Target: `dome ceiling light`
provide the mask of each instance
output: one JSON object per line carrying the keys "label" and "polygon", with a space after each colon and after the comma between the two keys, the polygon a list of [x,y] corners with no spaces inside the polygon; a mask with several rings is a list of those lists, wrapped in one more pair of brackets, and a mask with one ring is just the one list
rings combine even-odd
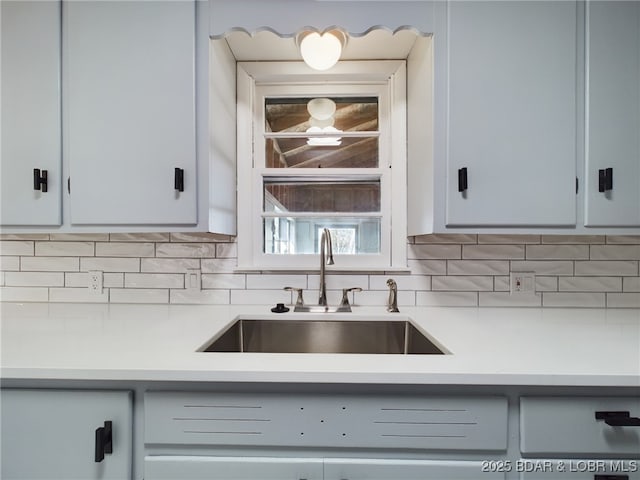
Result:
{"label": "dome ceiling light", "polygon": [[316,70],[322,71],[327,70],[334,66],[339,60],[346,42],[347,38],[345,34],[338,30],[331,30],[321,34],[315,31],[311,32],[308,31],[300,33],[296,38],[300,52],[305,63],[310,67]]}

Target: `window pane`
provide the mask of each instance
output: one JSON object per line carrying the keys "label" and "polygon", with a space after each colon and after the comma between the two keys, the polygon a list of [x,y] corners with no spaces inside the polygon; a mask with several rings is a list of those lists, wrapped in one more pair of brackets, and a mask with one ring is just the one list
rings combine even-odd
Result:
{"label": "window pane", "polygon": [[351,255],[380,253],[381,223],[380,218],[299,218],[276,217],[278,218],[264,218],[264,253],[271,254],[319,254],[320,236],[323,228],[329,228],[331,234],[333,251],[334,255],[346,254]]}
{"label": "window pane", "polygon": [[378,168],[378,141],[376,136],[350,137],[341,137],[340,132],[378,132],[378,97],[321,97],[315,98],[305,97],[303,98],[267,98],[265,102],[265,132],[283,134],[301,134],[309,132],[323,136],[317,136],[290,138],[266,138],[265,163],[266,168]]}
{"label": "window pane", "polygon": [[269,212],[380,212],[380,180],[354,181],[297,181],[293,179],[264,179],[264,211]]}
{"label": "window pane", "polygon": [[[379,163],[378,156],[378,138],[374,137],[359,138],[355,137],[330,137],[339,139],[340,144],[314,145],[308,145],[308,138],[292,138],[266,139],[265,164],[266,168],[377,168]],[[321,141],[326,139],[316,139]]]}

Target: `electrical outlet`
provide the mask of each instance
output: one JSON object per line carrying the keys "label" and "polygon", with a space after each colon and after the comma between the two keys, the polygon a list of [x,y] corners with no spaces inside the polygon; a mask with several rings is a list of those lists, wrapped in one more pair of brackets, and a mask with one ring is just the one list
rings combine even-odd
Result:
{"label": "electrical outlet", "polygon": [[90,293],[98,295],[103,293],[103,271],[88,271],[88,286]]}
{"label": "electrical outlet", "polygon": [[201,269],[187,269],[187,273],[185,275],[185,289],[190,290],[201,291]]}
{"label": "electrical outlet", "polygon": [[510,291],[511,295],[535,295],[535,272],[511,272],[510,277]]}

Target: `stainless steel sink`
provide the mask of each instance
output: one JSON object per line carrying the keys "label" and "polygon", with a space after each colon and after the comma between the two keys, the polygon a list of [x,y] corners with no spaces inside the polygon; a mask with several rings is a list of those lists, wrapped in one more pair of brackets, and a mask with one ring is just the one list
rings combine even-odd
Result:
{"label": "stainless steel sink", "polygon": [[201,352],[247,352],[270,353],[326,353],[393,354],[444,354],[445,350],[421,332],[408,320],[379,320],[307,319],[295,317],[290,319],[273,319],[239,318],[225,330],[201,348]]}

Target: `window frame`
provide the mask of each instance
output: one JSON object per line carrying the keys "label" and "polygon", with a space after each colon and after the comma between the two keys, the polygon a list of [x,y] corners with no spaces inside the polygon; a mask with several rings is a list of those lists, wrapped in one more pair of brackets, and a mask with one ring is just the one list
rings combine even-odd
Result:
{"label": "window frame", "polygon": [[[269,96],[375,96],[379,98],[379,163],[377,169],[322,168],[322,175],[346,178],[353,174],[379,176],[381,184],[381,254],[337,255],[332,270],[359,271],[407,270],[407,238],[406,231],[407,205],[406,92],[406,62],[402,60],[382,61],[342,61],[328,72],[315,72],[301,62],[237,62],[237,143],[238,163],[238,270],[300,271],[318,269],[318,254],[262,254],[264,237],[262,210],[264,179],[269,170],[255,161],[259,154],[264,157],[265,140],[264,133],[264,97]],[[278,168],[277,176],[318,177],[317,169],[297,169],[293,172]],[[389,126],[383,130],[385,121]],[[354,212],[352,216],[361,216]]]}

